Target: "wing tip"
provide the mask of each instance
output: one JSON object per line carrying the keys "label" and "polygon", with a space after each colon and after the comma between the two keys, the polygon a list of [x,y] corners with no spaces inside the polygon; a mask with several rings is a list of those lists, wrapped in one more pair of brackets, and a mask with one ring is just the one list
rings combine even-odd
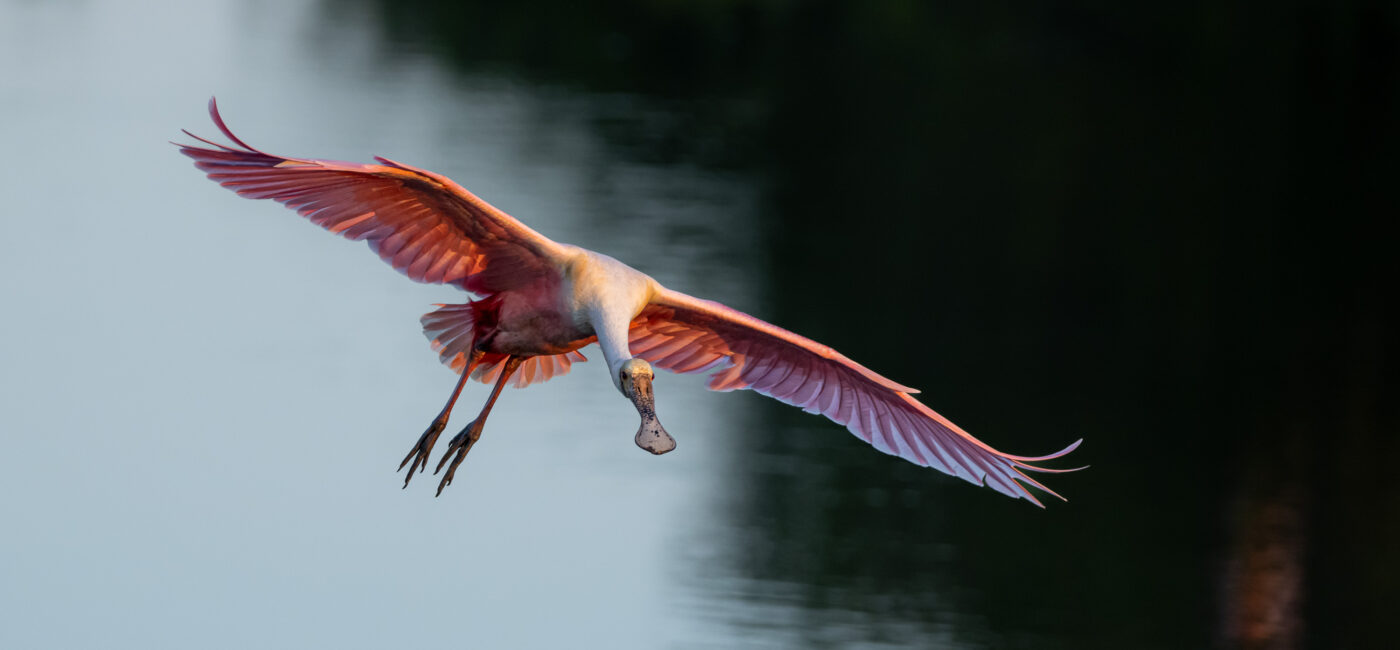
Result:
{"label": "wing tip", "polygon": [[[1048,455],[1031,457],[1006,454],[1000,454],[1008,459],[1021,462],[1036,462],[1056,459],[1064,456],[1074,451],[1085,441],[1082,437],[1061,450]],[[1067,470],[1071,472],[1076,470]]]}
{"label": "wing tip", "polygon": [[216,97],[211,95],[207,107],[210,116],[216,127],[232,142],[242,148],[242,150],[196,135],[187,129],[180,129],[185,135],[218,150],[203,149],[198,146],[171,141],[172,144],[180,148],[182,153],[193,158],[197,158],[206,153],[217,153],[225,152],[245,155],[250,153],[275,158],[264,152],[252,147],[234,134],[223,119],[219,111]]}
{"label": "wing tip", "polygon": [[208,104],[208,109],[211,119],[219,130],[234,143],[250,152],[266,155],[269,155],[249,145],[234,134],[222,118],[218,108],[216,96],[211,95]]}

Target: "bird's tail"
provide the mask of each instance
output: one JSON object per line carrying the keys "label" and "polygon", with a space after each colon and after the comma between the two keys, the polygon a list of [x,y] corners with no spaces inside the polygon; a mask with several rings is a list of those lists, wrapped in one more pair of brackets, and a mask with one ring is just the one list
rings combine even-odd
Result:
{"label": "bird's tail", "polygon": [[441,361],[455,372],[460,374],[466,366],[466,359],[475,341],[476,310],[473,304],[437,304],[438,309],[424,315],[420,320],[425,336],[429,339],[433,350],[439,353]]}
{"label": "bird's tail", "polygon": [[[481,306],[477,303],[437,305],[437,309],[421,317],[424,333],[443,363],[459,374],[465,369],[469,354],[476,341],[476,327],[482,316],[490,318],[490,314],[483,314]],[[575,350],[564,354],[530,357],[517,370],[513,384],[520,388],[567,373],[573,362],[587,361],[585,356]],[[487,354],[478,365],[472,376],[483,383],[493,383],[503,370],[506,354]]]}

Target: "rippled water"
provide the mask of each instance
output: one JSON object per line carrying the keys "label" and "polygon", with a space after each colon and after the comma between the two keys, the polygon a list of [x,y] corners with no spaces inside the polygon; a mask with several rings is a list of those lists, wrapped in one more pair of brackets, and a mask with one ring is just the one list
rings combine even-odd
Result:
{"label": "rippled water", "polygon": [[[443,498],[433,499],[430,475],[401,492],[394,468],[452,388],[453,379],[428,349],[416,319],[436,302],[461,300],[455,291],[409,283],[358,245],[331,238],[275,204],[240,200],[202,178],[166,141],[181,138],[180,127],[211,136],[203,102],[217,92],[229,123],[252,144],[288,154],[361,160],[378,153],[445,173],[552,237],[613,253],[674,286],[749,302],[750,243],[736,227],[720,253],[707,233],[740,223],[751,212],[751,192],[725,176],[618,162],[586,123],[631,111],[630,98],[581,96],[495,77],[459,79],[422,54],[383,51],[356,15],[329,22],[308,3],[171,3],[136,10],[114,3],[4,3],[0,8],[0,51],[13,67],[0,90],[1,140],[22,173],[6,175],[6,287],[3,512],[0,645],[8,647],[375,647],[463,643],[487,647],[564,647],[587,637],[628,648],[719,638],[685,582],[713,559],[694,540],[725,533],[715,509],[727,473],[721,453],[752,401],[707,393],[696,379],[665,377],[658,381],[659,406],[683,451],[656,459],[634,448],[635,412],[616,395],[597,356],[565,378],[503,396],[482,441]],[[460,412],[473,412],[487,391],[473,385]]]}
{"label": "rippled water", "polygon": [[[669,647],[1368,647],[1387,637],[1399,539],[1393,485],[1372,465],[1400,448],[1386,401],[1394,354],[1383,312],[1386,239],[1370,229],[1394,106],[1384,19],[1345,22],[1336,51],[1305,22],[1265,25],[1258,43],[1135,10],[936,11],[918,3],[741,3],[713,13],[651,2],[531,11],[475,2],[0,2],[0,138],[11,170],[0,175],[5,247],[0,259],[0,647]],[[635,412],[608,381],[596,350],[568,376],[502,396],[481,441],[441,499],[427,474],[403,491],[394,468],[454,386],[419,332],[418,315],[462,294],[409,282],[357,245],[327,235],[274,203],[242,200],[206,180],[166,141],[214,133],[203,104],[214,93],[235,132],[272,153],[352,160],[381,155],[443,173],[550,237],[612,254],[674,287],[770,318],[924,391],[925,401],[993,444],[1017,453],[1047,453],[1082,435],[1088,471],[1049,479],[1071,502],[1040,510],[874,452],[833,424],[747,393],[709,394],[700,378],[658,377],[658,411],[681,447],[659,459],[634,448]],[[459,427],[487,392],[474,383],[459,404]]]}

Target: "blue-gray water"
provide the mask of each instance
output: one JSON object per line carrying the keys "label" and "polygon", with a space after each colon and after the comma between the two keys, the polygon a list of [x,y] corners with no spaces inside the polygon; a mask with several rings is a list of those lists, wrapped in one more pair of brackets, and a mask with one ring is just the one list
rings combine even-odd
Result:
{"label": "blue-gray water", "polygon": [[[469,2],[0,2],[0,141],[6,156],[0,291],[0,647],[430,647],[534,648],[929,647],[1376,647],[1397,593],[1400,496],[1373,461],[1395,452],[1393,328],[1380,313],[1393,263],[1373,219],[1396,144],[1395,15],[1370,9],[1195,17],[1090,9],[956,11],[913,3],[734,3],[706,11],[641,0],[584,8],[553,2],[534,12]],[[206,180],[166,141],[215,133],[203,110],[214,93],[235,133],[271,153],[352,160],[381,155],[443,173],[549,236],[615,255],[670,285],[772,319],[921,389],[926,402],[1007,452],[1045,454],[1083,436],[1086,472],[1047,479],[1071,501],[1040,510],[875,452],[831,423],[746,393],[709,394],[700,378],[659,377],[658,410],[681,448],[659,459],[634,448],[635,414],[594,359],[543,385],[506,392],[452,487],[436,500],[428,474],[403,491],[394,468],[453,387],[419,331],[417,316],[462,294],[409,282],[357,244],[335,239],[273,203],[242,200]],[[1242,41],[1230,32],[1244,17],[1268,35]],[[487,393],[471,384],[453,431]]]}
{"label": "blue-gray water", "polygon": [[[168,3],[137,11],[121,3],[7,3],[0,6],[0,47],[11,62],[1,97],[3,141],[13,165],[0,192],[6,199],[3,451],[0,552],[0,647],[422,647],[456,641],[482,647],[560,647],[582,637],[630,648],[721,638],[694,582],[714,560],[712,548],[691,541],[732,534],[716,515],[728,473],[722,451],[752,400],[708,393],[697,380],[664,378],[662,410],[686,452],[656,459],[632,446],[636,416],[597,362],[579,365],[570,376],[502,397],[485,437],[443,498],[433,499],[429,475],[402,491],[393,469],[452,389],[453,377],[428,349],[416,319],[435,302],[460,301],[461,293],[409,283],[359,245],[338,241],[275,204],[243,201],[205,180],[169,143],[182,127],[212,135],[203,101],[218,91],[234,128],[267,149],[349,159],[385,154],[449,174],[553,237],[631,257],[662,280],[751,302],[742,265],[753,257],[742,230],[722,272],[705,263],[704,233],[748,216],[750,191],[726,178],[682,169],[626,168],[610,161],[580,119],[597,101],[499,79],[459,80],[427,56],[383,52],[365,22],[349,17],[327,26],[314,4]],[[475,385],[462,401],[468,418],[486,392]],[[670,235],[688,219],[699,223],[688,237]]]}

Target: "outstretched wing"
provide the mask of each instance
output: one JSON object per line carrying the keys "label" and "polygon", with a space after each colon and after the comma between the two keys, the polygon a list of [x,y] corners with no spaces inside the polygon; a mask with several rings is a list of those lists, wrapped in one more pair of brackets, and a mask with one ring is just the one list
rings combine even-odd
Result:
{"label": "outstretched wing", "polygon": [[247,198],[273,199],[293,209],[325,229],[352,240],[364,240],[385,261],[414,280],[427,283],[454,284],[476,294],[489,294],[526,285],[551,274],[557,275],[564,248],[482,200],[444,176],[378,157],[379,165],[273,156],[253,148],[234,135],[220,118],[215,100],[211,98],[208,109],[215,124],[235,146],[227,146],[184,132],[213,148],[177,145],[211,179]]}
{"label": "outstretched wing", "polygon": [[986,485],[1006,495],[1043,505],[1022,483],[1063,498],[1021,471],[1068,472],[1040,467],[1030,463],[1058,458],[1076,449],[1080,440],[1056,453],[1039,457],[1012,456],[991,448],[909,395],[916,391],[897,384],[864,367],[831,348],[715,302],[700,299],[663,288],[631,324],[630,351],[658,367],[678,373],[693,373],[716,369],[707,386],[716,391],[750,389],[813,413],[823,414],[883,452],[953,475],[978,485]]}

